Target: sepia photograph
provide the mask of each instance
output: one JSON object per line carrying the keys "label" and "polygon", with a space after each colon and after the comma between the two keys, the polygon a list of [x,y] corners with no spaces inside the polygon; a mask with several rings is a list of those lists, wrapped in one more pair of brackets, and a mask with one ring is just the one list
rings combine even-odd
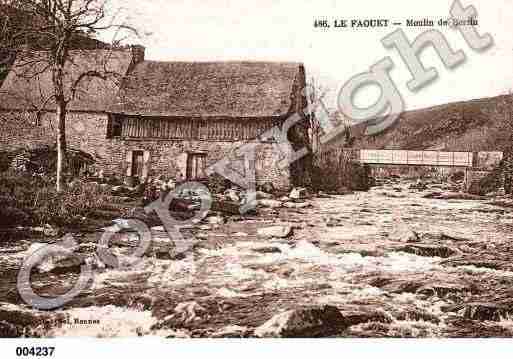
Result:
{"label": "sepia photograph", "polygon": [[251,343],[253,348],[287,338],[299,338],[305,343],[343,343],[425,339],[454,339],[513,338],[513,1],[507,0],[357,1],[223,0],[0,0],[0,341],[0,351],[6,358],[69,357],[74,352],[88,353],[115,339],[129,340],[120,355],[130,356],[131,348],[158,355],[145,341],[188,343],[193,339]]}

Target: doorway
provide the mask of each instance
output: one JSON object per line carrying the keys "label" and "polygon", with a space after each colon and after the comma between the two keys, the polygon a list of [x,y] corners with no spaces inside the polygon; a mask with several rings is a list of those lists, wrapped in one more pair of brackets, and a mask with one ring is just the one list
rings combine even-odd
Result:
{"label": "doorway", "polygon": [[207,154],[205,153],[189,153],[187,157],[187,161],[186,176],[187,180],[196,180],[205,179],[206,177],[205,171]]}
{"label": "doorway", "polygon": [[144,151],[133,151],[132,158],[132,168],[131,170],[132,176],[137,177],[140,179],[144,178],[143,177],[144,161]]}

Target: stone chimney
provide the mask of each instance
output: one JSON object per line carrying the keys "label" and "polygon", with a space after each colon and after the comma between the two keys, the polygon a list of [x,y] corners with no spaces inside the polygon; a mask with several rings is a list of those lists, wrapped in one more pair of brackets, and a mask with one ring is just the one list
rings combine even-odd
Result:
{"label": "stone chimney", "polygon": [[131,46],[132,58],[132,66],[134,66],[144,61],[145,59],[145,47],[141,45],[133,45]]}

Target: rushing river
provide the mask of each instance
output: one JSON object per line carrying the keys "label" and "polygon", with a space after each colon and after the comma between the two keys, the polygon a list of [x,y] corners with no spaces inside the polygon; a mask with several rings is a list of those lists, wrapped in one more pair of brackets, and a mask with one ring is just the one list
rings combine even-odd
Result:
{"label": "rushing river", "polygon": [[[243,218],[228,218],[225,224],[202,224],[188,234],[198,239],[194,250],[183,258],[170,260],[147,256],[126,270],[96,267],[92,282],[86,290],[63,308],[49,312],[39,312],[25,306],[16,291],[16,273],[31,244],[28,240],[6,244],[1,248],[0,261],[3,283],[0,310],[0,319],[13,324],[17,329],[26,328],[26,335],[111,337],[143,335],[170,336],[229,336],[239,332],[251,336],[252,330],[276,314],[301,305],[324,304],[334,305],[352,321],[338,336],[353,337],[390,337],[513,336],[513,322],[508,318],[513,312],[513,219],[513,210],[490,205],[487,200],[445,200],[424,198],[425,193],[444,190],[443,186],[432,185],[425,191],[410,189],[411,182],[397,181],[376,187],[368,192],[309,199],[310,207],[263,209],[258,216]],[[65,292],[78,278],[79,266],[71,266],[67,269],[34,274],[33,289],[50,296]],[[258,228],[277,225],[293,227],[293,234],[286,238],[264,239],[256,235]],[[80,250],[85,255],[92,255],[99,233],[82,236]],[[122,257],[130,254],[123,248],[115,248],[115,253]],[[15,313],[26,319],[17,322]]]}

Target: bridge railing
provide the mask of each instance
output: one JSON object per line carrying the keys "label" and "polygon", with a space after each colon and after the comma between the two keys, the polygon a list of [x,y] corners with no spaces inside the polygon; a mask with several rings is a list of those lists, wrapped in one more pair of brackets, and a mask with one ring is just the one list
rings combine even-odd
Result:
{"label": "bridge railing", "polygon": [[397,150],[360,150],[359,155],[359,160],[361,163],[374,164],[401,165],[445,166],[454,167],[473,167],[474,155],[470,152],[453,152],[431,151],[419,151]]}

